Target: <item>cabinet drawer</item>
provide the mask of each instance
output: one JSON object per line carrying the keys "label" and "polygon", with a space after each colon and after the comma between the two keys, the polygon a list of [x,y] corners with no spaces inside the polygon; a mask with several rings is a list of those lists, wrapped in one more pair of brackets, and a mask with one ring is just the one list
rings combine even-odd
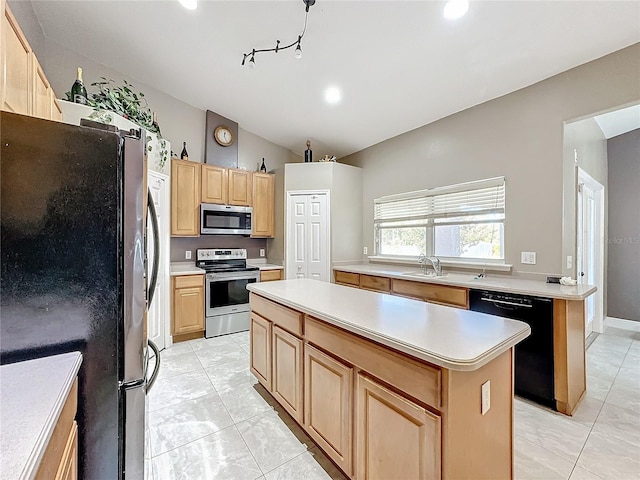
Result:
{"label": "cabinet drawer", "polygon": [[282,270],[276,269],[278,270],[264,270],[260,272],[260,280],[261,282],[270,281],[280,280],[282,279],[281,274],[282,274]]}
{"label": "cabinet drawer", "polygon": [[388,293],[390,290],[390,279],[386,277],[373,276],[369,275],[360,275],[360,288],[375,291]]}
{"label": "cabinet drawer", "polygon": [[250,299],[250,306],[252,311],[258,314],[284,329],[298,336],[302,336],[302,314],[296,311],[280,305],[255,294],[251,292]]}
{"label": "cabinet drawer", "polygon": [[441,406],[441,372],[439,368],[430,366],[411,359],[388,348],[378,345],[371,341],[363,339],[353,334],[340,330],[312,317],[305,316],[305,329],[307,341],[339,357],[415,398],[419,399],[436,408]]}
{"label": "cabinet drawer", "polygon": [[418,299],[434,303],[465,308],[468,309],[468,289],[461,287],[438,285],[420,282],[394,279],[392,283],[392,292],[399,295]]}
{"label": "cabinet drawer", "polygon": [[174,276],[174,282],[175,288],[180,288],[197,287],[204,286],[204,275],[187,275],[183,276]]}
{"label": "cabinet drawer", "polygon": [[337,283],[359,286],[360,282],[360,275],[358,274],[347,272],[338,271],[334,271],[334,276],[336,284]]}

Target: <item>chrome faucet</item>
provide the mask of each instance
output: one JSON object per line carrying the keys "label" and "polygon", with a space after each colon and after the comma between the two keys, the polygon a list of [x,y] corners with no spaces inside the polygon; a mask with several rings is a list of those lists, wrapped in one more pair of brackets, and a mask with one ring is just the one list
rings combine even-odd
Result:
{"label": "chrome faucet", "polygon": [[420,255],[418,259],[418,263],[419,263],[421,267],[422,273],[426,275],[426,270],[427,262],[431,264],[434,270],[436,276],[441,276],[442,272],[441,264],[440,259],[436,256],[430,256]]}

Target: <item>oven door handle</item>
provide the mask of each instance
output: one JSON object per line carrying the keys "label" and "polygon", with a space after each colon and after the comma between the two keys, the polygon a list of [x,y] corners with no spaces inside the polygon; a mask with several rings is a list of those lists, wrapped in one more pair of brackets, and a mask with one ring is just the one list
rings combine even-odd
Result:
{"label": "oven door handle", "polygon": [[160,250],[160,245],[158,221],[155,205],[150,189],[148,189],[148,200],[147,202],[150,215],[154,246],[154,252],[153,265],[149,285],[147,297],[147,305],[151,305],[157,287],[158,275]]}

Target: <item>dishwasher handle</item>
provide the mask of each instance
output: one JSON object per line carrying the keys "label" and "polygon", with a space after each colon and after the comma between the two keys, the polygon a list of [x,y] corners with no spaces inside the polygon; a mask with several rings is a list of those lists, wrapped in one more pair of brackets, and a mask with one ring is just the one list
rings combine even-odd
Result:
{"label": "dishwasher handle", "polygon": [[507,305],[517,307],[532,308],[533,306],[534,305],[521,303],[507,301],[505,300],[501,300],[489,298],[483,298],[485,297],[481,298],[480,299],[480,300],[496,304]]}

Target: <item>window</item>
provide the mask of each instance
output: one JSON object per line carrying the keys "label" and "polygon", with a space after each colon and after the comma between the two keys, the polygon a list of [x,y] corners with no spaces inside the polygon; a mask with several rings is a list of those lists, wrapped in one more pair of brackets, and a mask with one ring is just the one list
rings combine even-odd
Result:
{"label": "window", "polygon": [[500,261],[504,259],[505,184],[504,177],[490,179],[383,197],[374,200],[374,219],[376,254],[382,256],[414,258],[421,254],[460,259]]}

